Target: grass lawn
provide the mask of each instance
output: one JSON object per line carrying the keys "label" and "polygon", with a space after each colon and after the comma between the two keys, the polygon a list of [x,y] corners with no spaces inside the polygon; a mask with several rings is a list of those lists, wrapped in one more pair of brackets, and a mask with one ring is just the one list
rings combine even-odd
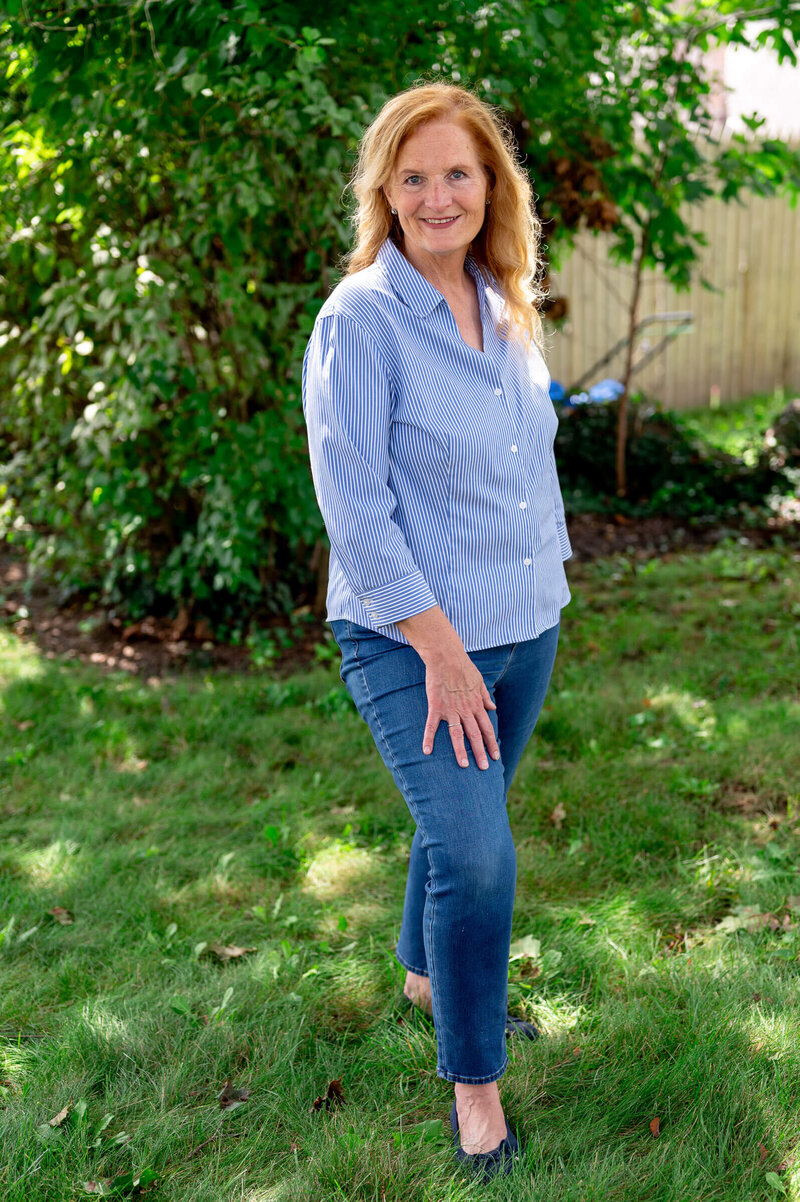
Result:
{"label": "grass lawn", "polygon": [[[0,1193],[6,1202],[58,1202],[91,1196],[82,1183],[139,1174],[148,1197],[179,1202],[283,1202],[504,1199],[556,1202],[733,1202],[800,1197],[800,992],[800,702],[798,645],[800,570],[797,553],[730,542],[710,552],[643,561],[632,556],[569,567],[573,593],[547,705],[508,801],[520,859],[514,937],[529,952],[509,964],[513,1008],[541,1023],[546,1038],[516,1044],[500,1093],[529,1150],[514,1176],[482,1188],[459,1175],[448,1146],[451,1087],[436,1078],[432,1028],[399,1004],[403,973],[394,958],[412,825],[407,811],[338,678],[330,644],[313,671],[288,678],[198,673],[158,682],[44,656],[0,629],[0,905],[0,1127]],[[311,1107],[340,1078],[345,1104]],[[226,1081],[233,1106],[219,1104]]]}

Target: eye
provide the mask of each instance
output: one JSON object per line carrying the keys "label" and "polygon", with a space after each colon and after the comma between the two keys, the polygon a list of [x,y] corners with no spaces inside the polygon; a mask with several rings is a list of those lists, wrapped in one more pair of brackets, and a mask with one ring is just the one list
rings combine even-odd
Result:
{"label": "eye", "polygon": [[456,169],[452,174],[453,178],[459,177],[462,178],[466,178],[466,173],[460,169]]}
{"label": "eye", "polygon": [[421,178],[420,176],[415,174],[411,174],[405,178],[404,182],[410,184],[415,184],[419,182]]}

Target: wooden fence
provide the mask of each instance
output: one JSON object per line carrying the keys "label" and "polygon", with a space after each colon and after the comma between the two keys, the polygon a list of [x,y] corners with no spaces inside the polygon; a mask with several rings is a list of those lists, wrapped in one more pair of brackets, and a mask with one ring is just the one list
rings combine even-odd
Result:
{"label": "wooden fence", "polygon": [[[662,271],[648,273],[643,281],[640,317],[661,312],[692,311],[691,332],[682,333],[633,378],[632,387],[641,388],[673,409],[685,409],[782,389],[787,397],[800,393],[800,204],[792,210],[785,199],[751,197],[742,205],[712,200],[693,214],[694,226],[708,237],[688,292],[678,292],[665,282]],[[551,276],[551,295],[565,295],[570,305],[565,327],[550,334],[547,358],[553,378],[571,386],[627,332],[627,305],[633,284],[633,266],[613,264],[608,257],[609,236],[582,233],[572,254]],[[622,351],[587,382],[622,374]],[[658,341],[663,327],[652,325],[639,346],[638,359]],[[720,291],[710,292],[699,283],[702,275]]]}

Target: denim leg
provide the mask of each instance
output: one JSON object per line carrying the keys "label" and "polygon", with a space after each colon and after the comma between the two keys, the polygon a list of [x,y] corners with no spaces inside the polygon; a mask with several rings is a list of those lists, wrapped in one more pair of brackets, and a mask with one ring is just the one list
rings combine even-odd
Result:
{"label": "denim leg", "polygon": [[[436,733],[432,755],[422,754],[422,738],[427,712],[424,663],[414,649],[351,623],[331,623],[343,654],[340,673],[408,805],[417,827],[429,866],[422,925],[425,960],[431,981],[433,1015],[437,1029],[438,1075],[449,1081],[480,1083],[496,1080],[507,1068],[505,1034],[508,953],[516,876],[516,857],[506,811],[502,761],[489,761],[489,769],[479,770],[468,747],[468,768],[458,766],[444,721]],[[513,648],[507,646],[492,656],[486,676],[491,684],[507,664]],[[495,713],[489,717],[497,730]]]}
{"label": "denim leg", "polygon": [[421,976],[428,976],[423,930],[423,918],[429,874],[429,865],[421,831],[417,826],[411,845],[401,929],[396,950],[396,957],[405,968]]}
{"label": "denim leg", "polygon": [[[496,705],[498,740],[503,768],[506,798],[522,755],[536,725],[548,688],[556,655],[560,626],[556,624],[537,639],[515,645],[492,689],[492,670],[502,649],[471,653],[471,657],[482,672]],[[421,833],[417,827],[411,847],[402,922],[396,953],[401,965],[420,975],[428,975],[424,943],[423,922],[429,867]]]}
{"label": "denim leg", "polygon": [[498,722],[498,738],[504,770],[505,790],[509,790],[522,756],[537,723],[548,689],[556,656],[560,627],[559,622],[534,640],[517,643],[505,672],[496,684],[493,698],[497,706]]}

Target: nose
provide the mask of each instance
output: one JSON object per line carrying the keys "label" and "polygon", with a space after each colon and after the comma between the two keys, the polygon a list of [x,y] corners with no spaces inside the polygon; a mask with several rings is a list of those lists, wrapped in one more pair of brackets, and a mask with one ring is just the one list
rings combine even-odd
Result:
{"label": "nose", "polygon": [[450,189],[444,181],[432,181],[427,191],[426,200],[427,207],[435,211],[447,209],[451,203]]}

